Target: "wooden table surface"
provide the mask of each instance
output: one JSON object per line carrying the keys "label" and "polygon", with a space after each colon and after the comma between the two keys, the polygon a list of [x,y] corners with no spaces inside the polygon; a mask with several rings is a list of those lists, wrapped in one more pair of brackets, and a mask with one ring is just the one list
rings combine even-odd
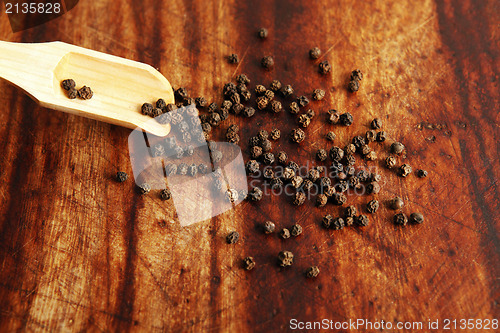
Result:
{"label": "wooden table surface", "polygon": [[[330,126],[319,116],[307,130],[308,139],[297,148],[282,137],[275,145],[300,163],[313,159],[316,148],[332,146],[323,137],[332,128],[337,134],[336,144],[343,147],[352,136],[366,131],[372,118],[381,117],[389,141],[374,146],[382,158],[393,140],[403,141],[407,148],[407,164],[430,171],[426,180],[412,175],[405,180],[381,168],[385,184],[377,197],[383,202],[398,194],[406,201],[405,212],[423,212],[427,221],[419,226],[395,227],[390,219],[394,213],[383,205],[368,227],[329,231],[320,227],[320,218],[327,213],[339,216],[341,208],[331,205],[317,209],[311,201],[295,209],[286,196],[269,196],[257,204],[245,203],[213,219],[182,228],[175,222],[173,204],[161,202],[156,193],[143,197],[135,193],[133,180],[120,185],[111,178],[120,169],[132,173],[127,147],[130,130],[38,107],[30,98],[4,81],[0,82],[0,181],[3,186],[0,202],[0,331],[149,331],[251,331],[266,332],[290,329],[290,320],[307,321],[364,319],[391,322],[439,320],[441,332],[444,319],[494,319],[499,317],[500,265],[499,134],[499,3],[493,0],[371,1],[117,1],[82,1],[66,15],[43,25],[13,34],[5,13],[0,14],[0,39],[19,42],[62,41],[151,64],[162,72],[175,87],[185,86],[194,97],[201,95],[221,103],[221,86],[240,73],[247,73],[254,83],[269,84],[273,78],[292,84],[299,95],[320,87],[328,91],[324,101],[311,103],[311,108],[323,114],[331,107],[354,114],[355,124],[347,129]],[[285,135],[295,126],[292,114],[261,112],[250,120],[232,116],[219,134],[232,122],[240,125],[243,143],[260,129],[280,128]],[[302,236],[286,240],[264,235],[255,228],[269,218],[280,228],[299,222],[305,228]],[[312,46],[319,46],[333,67],[331,74],[322,77],[307,52]],[[360,92],[351,95],[345,88],[350,71],[359,67],[365,75]],[[278,268],[275,258],[282,249],[295,253],[295,264],[287,269]],[[273,55],[277,66],[268,73],[258,66],[262,55]],[[241,259],[251,254],[258,264],[250,273],[241,268]],[[225,243],[225,235],[232,230],[239,230],[242,240],[233,246]],[[316,279],[305,279],[304,270],[314,264],[322,271]],[[349,202],[360,207],[374,196],[349,196]],[[261,42],[255,35],[259,27],[269,28],[269,38]],[[224,57],[234,52],[240,56],[240,65],[229,65]]]}

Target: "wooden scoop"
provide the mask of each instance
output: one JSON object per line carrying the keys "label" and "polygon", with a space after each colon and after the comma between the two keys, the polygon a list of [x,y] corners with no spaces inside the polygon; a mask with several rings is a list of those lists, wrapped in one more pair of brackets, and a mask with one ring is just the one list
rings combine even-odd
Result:
{"label": "wooden scoop", "polygon": [[[29,44],[0,41],[0,77],[23,90],[41,106],[52,109],[66,112],[130,128],[139,127],[157,136],[166,136],[170,130],[170,125],[164,125],[157,123],[152,117],[141,114],[141,107],[144,102],[154,103],[158,98],[163,98],[167,104],[175,102],[172,87],[166,78],[150,65],[60,42]],[[90,87],[94,94],[90,100],[69,99],[61,84],[63,79],[75,79],[77,89],[85,85]]]}

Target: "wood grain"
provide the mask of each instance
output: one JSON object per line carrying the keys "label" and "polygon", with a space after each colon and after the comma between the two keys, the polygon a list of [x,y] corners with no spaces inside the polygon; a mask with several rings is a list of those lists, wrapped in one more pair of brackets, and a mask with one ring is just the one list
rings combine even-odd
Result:
{"label": "wood grain", "polygon": [[[0,39],[18,42],[61,41],[147,63],[160,70],[175,87],[186,86],[193,96],[202,95],[221,103],[220,88],[238,73],[248,73],[253,83],[268,83],[275,78],[293,85],[297,93],[310,94],[315,87],[327,90],[326,100],[310,104],[320,114],[333,107],[354,114],[355,124],[347,129],[335,128],[338,146],[344,146],[353,135],[364,133],[372,118],[380,116],[389,135],[387,143],[375,147],[382,158],[391,142],[399,139],[407,145],[407,163],[430,171],[427,180],[412,177],[404,180],[384,170],[385,185],[377,197],[383,202],[398,194],[406,201],[405,212],[422,211],[427,219],[423,225],[398,228],[391,223],[392,212],[383,206],[365,229],[350,228],[332,233],[321,228],[318,222],[324,213],[340,214],[339,207],[314,208],[311,201],[295,210],[286,196],[270,196],[257,204],[245,203],[211,220],[181,229],[176,222],[172,205],[161,202],[156,195],[138,196],[131,181],[120,185],[111,179],[118,169],[132,173],[126,144],[130,130],[38,107],[32,100],[4,82],[0,82],[0,181],[4,185],[0,202],[0,331],[264,331],[288,330],[291,317],[302,321],[328,319],[338,321],[361,318],[389,321],[418,321],[471,318],[498,318],[500,250],[499,231],[499,80],[498,1],[316,1],[309,4],[298,0],[251,1],[131,1],[115,2],[83,1],[62,17],[35,28],[12,34],[5,13],[0,20]],[[330,146],[323,137],[331,127],[318,117],[307,130],[308,139],[298,148],[282,137],[273,150],[285,150],[300,164],[312,159],[317,148]],[[285,135],[295,126],[292,115],[261,113],[252,119],[230,118],[241,127],[243,143],[261,127],[279,127]],[[296,239],[282,240],[261,235],[256,226],[270,218],[281,228],[300,222],[305,233]],[[350,71],[359,67],[365,75],[361,90],[353,96],[345,88]],[[281,270],[274,261],[278,251],[291,250],[297,258],[291,269]],[[277,64],[272,72],[263,72],[258,63],[263,55],[273,55]],[[240,268],[241,259],[250,254],[258,261],[255,270],[247,272]],[[317,62],[328,58],[333,68],[329,76],[317,74]],[[232,247],[223,240],[230,230],[239,230],[243,239]],[[305,279],[304,270],[311,265],[318,265],[322,271],[316,280]],[[306,54],[315,45],[324,51],[322,58],[314,63]],[[259,27],[268,27],[271,36],[263,42],[254,35]],[[241,64],[229,65],[224,57],[233,52],[240,54]],[[348,201],[361,208],[369,196],[350,196]]]}

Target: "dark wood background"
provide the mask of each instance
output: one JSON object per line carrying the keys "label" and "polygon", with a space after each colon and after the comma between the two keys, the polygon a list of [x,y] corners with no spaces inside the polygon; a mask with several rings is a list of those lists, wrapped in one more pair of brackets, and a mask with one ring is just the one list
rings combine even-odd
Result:
{"label": "dark wood background", "polygon": [[[352,135],[365,132],[374,116],[382,118],[390,140],[376,148],[380,157],[386,156],[387,145],[400,139],[408,148],[407,163],[429,171],[428,179],[402,179],[384,170],[384,186],[378,197],[382,202],[398,194],[406,201],[405,212],[422,211],[427,219],[423,225],[398,228],[391,223],[392,212],[383,206],[365,229],[350,228],[331,233],[318,225],[322,214],[340,214],[339,207],[314,208],[312,201],[296,209],[286,197],[267,197],[257,205],[245,203],[220,216],[184,229],[177,225],[171,203],[162,203],[155,192],[142,198],[134,192],[132,180],[122,185],[111,179],[118,169],[132,173],[126,144],[130,130],[38,107],[20,91],[0,81],[0,331],[253,331],[266,332],[289,328],[289,319],[341,321],[360,318],[390,321],[413,321],[498,318],[500,264],[499,137],[499,3],[495,1],[325,1],[81,1],[72,11],[47,24],[13,34],[5,12],[0,15],[0,39],[21,42],[63,41],[157,66],[175,87],[186,86],[193,96],[203,95],[220,103],[220,87],[238,73],[247,73],[254,83],[268,84],[274,78],[293,85],[297,93],[310,93],[315,87],[327,90],[326,100],[311,105],[319,114],[331,107],[354,114],[355,126],[337,131],[337,144],[343,146]],[[331,127],[318,117],[307,130],[308,138],[298,149],[282,138],[274,149],[284,149],[299,163],[313,158],[316,148],[329,146],[323,136]],[[243,143],[261,126],[267,129],[280,127],[286,135],[293,127],[292,115],[261,113],[249,121],[233,117],[223,128],[234,122],[241,126]],[[284,241],[275,236],[265,237],[255,227],[270,218],[281,228],[300,222],[305,228],[302,236]],[[317,74],[317,63],[308,59],[308,49],[318,45],[334,68],[328,77]],[[353,96],[345,88],[350,71],[359,67],[365,74],[361,90]],[[292,250],[296,257],[294,266],[282,271],[274,262],[278,251]],[[264,55],[274,55],[277,64],[272,72],[263,72],[258,61]],[[225,245],[224,236],[231,230],[239,230],[243,239],[234,246]],[[250,254],[258,261],[255,270],[247,272],[240,268],[241,259]],[[315,264],[322,270],[317,279],[305,279],[304,269]],[[228,64],[224,57],[233,52],[239,54],[242,62],[237,66]],[[259,27],[269,28],[270,37],[262,42],[254,35]],[[351,197],[348,201],[360,207],[371,197]]]}

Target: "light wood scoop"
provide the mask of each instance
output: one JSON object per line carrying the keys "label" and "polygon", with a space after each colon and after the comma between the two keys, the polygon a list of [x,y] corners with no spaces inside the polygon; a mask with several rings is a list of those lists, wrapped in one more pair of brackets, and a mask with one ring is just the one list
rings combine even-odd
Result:
{"label": "light wood scoop", "polygon": [[[172,87],[166,78],[150,65],[60,42],[56,42],[29,44],[0,41],[0,77],[22,89],[41,106],[129,128],[139,127],[157,136],[166,136],[170,130],[170,125],[164,125],[157,123],[152,117],[141,114],[141,107],[144,102],[154,103],[158,98],[163,98],[167,104],[175,102]],[[77,89],[85,85],[90,87],[94,94],[90,100],[69,99],[61,84],[63,79],[75,79]]]}

